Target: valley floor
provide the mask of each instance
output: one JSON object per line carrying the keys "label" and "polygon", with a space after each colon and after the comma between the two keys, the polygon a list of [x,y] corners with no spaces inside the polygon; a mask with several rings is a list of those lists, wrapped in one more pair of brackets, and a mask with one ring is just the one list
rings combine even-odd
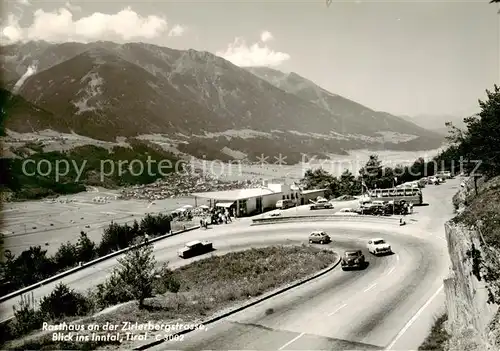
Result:
{"label": "valley floor", "polygon": [[[103,229],[113,221],[120,224],[131,223],[135,220],[139,221],[148,213],[167,212],[186,205],[195,205],[195,200],[191,198],[176,198],[160,200],[156,200],[152,203],[144,200],[115,200],[115,196],[120,192],[101,189],[97,192],[87,192],[66,196],[62,196],[53,202],[48,200],[38,201],[15,202],[6,204],[2,212],[4,223],[2,230],[5,235],[5,249],[11,250],[16,255],[32,246],[40,245],[49,254],[55,253],[61,244],[68,241],[76,242],[81,231],[85,231],[91,240],[97,243],[101,240]],[[109,197],[109,203],[96,203],[91,200],[97,197]]]}

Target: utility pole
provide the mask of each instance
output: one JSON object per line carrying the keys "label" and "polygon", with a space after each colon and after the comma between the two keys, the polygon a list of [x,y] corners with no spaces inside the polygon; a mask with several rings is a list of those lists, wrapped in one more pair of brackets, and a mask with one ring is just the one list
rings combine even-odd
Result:
{"label": "utility pole", "polygon": [[396,187],[397,177],[394,177],[393,180],[393,189],[392,189],[394,193],[393,201],[392,205],[393,209],[393,216],[395,213],[395,198],[396,200],[395,195],[396,191],[395,189]]}
{"label": "utility pole", "polygon": [[[498,33],[497,42],[497,46],[499,51],[498,54],[499,56],[497,57],[500,57],[500,2],[498,2],[497,7],[498,7],[498,11],[497,13],[499,16],[497,23],[497,35]],[[496,83],[500,84],[500,63],[498,67],[497,66],[498,72],[498,78],[497,76],[498,82]]]}

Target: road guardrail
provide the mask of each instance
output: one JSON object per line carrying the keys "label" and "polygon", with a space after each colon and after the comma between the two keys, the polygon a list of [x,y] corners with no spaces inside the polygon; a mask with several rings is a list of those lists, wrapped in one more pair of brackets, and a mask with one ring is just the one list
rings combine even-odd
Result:
{"label": "road guardrail", "polygon": [[389,217],[384,217],[364,215],[355,216],[347,215],[297,215],[295,216],[285,216],[273,217],[261,218],[253,219],[251,225],[259,225],[279,223],[294,222],[304,222],[313,220],[316,221],[334,221],[343,222],[347,221],[352,222],[385,223],[394,224],[399,224],[399,218]]}
{"label": "road guardrail", "polygon": [[[26,293],[38,288],[42,286],[53,282],[76,272],[80,271],[105,260],[118,256],[134,248],[139,247],[146,245],[146,241],[137,245],[130,246],[124,249],[113,252],[107,255],[103,256],[91,261],[85,263],[80,266],[70,269],[58,274],[44,280],[31,285],[8,294],[0,297],[0,303],[10,299]],[[186,229],[152,238],[148,240],[148,243],[153,243],[164,239],[170,237],[174,236],[190,231],[200,228],[200,226],[195,226]]]}

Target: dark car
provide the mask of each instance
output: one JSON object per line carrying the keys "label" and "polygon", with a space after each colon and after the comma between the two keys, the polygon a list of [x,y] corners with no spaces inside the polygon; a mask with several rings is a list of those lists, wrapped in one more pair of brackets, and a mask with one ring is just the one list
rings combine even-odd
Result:
{"label": "dark car", "polygon": [[331,239],[327,233],[323,231],[314,231],[316,232],[312,232],[309,237],[309,243],[316,243],[323,244],[331,242]]}
{"label": "dark car", "polygon": [[360,269],[365,267],[366,263],[365,257],[361,250],[348,250],[350,251],[345,251],[343,257],[342,255],[341,264],[342,270],[346,270],[352,268],[356,268]]}
{"label": "dark car", "polygon": [[179,250],[178,251],[178,256],[182,258],[187,258],[192,257],[203,254],[213,251],[213,244],[210,242],[206,241],[200,242],[202,241],[193,241],[185,244],[185,247]]}

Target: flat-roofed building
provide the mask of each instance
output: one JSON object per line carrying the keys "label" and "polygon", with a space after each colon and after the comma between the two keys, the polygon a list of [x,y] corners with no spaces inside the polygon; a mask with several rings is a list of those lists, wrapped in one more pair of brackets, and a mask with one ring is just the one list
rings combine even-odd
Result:
{"label": "flat-roofed building", "polygon": [[269,183],[265,180],[260,187],[256,188],[196,193],[190,194],[196,198],[206,199],[210,201],[210,206],[221,207],[228,208],[239,217],[244,216],[262,213],[262,212],[276,208],[276,202],[285,199],[289,199],[293,201],[298,205],[308,204],[310,199],[314,199],[318,196],[324,196],[324,189],[314,190],[302,190],[295,185],[274,183]]}

